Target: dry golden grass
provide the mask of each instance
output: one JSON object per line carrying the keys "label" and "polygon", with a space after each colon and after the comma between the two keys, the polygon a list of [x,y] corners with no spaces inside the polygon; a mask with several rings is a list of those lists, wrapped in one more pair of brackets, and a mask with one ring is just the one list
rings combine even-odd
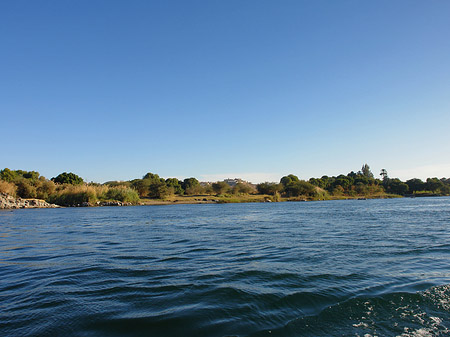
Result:
{"label": "dry golden grass", "polygon": [[16,196],[16,194],[17,188],[15,184],[0,180],[0,193],[4,193],[8,194],[12,196]]}

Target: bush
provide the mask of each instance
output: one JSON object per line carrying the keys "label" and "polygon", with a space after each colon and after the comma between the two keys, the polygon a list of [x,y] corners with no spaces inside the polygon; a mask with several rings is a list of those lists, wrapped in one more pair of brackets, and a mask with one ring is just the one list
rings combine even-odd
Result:
{"label": "bush", "polygon": [[36,187],[31,184],[28,180],[22,178],[22,179],[17,182],[16,181],[17,191],[17,195],[22,198],[36,198],[37,196],[37,192]]}
{"label": "bush", "polygon": [[14,197],[16,196],[16,194],[17,188],[15,184],[11,183],[6,181],[0,180],[0,193],[5,193]]}
{"label": "bush", "polygon": [[105,195],[107,199],[130,203],[135,204],[139,203],[140,200],[137,191],[127,187],[112,187],[114,188],[109,188]]}
{"label": "bush", "polygon": [[45,180],[45,178],[41,179],[42,177],[38,180],[40,181],[37,184],[37,198],[42,199],[48,199],[50,195],[51,195],[56,192],[56,187],[53,181]]}
{"label": "bush", "polygon": [[94,205],[98,201],[120,201],[135,204],[139,203],[139,197],[137,191],[127,187],[118,187],[108,188],[107,186],[85,185],[82,186],[78,185],[71,185],[67,184],[59,187],[55,193],[49,197],[47,201],[53,203],[63,206],[73,206],[80,205],[87,202]]}
{"label": "bush", "polygon": [[80,205],[83,203],[88,202],[92,204],[97,201],[97,192],[95,187],[85,186],[65,185],[58,189],[56,193],[50,196],[47,201],[51,203],[57,204],[63,206],[73,206]]}

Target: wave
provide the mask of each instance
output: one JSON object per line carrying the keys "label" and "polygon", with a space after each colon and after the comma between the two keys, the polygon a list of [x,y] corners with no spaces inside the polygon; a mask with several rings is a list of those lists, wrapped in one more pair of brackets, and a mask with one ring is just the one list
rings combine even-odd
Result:
{"label": "wave", "polygon": [[424,291],[413,293],[391,293],[373,297],[356,297],[330,306],[315,315],[297,318],[280,328],[260,331],[251,336],[360,336],[368,337],[375,336],[399,336],[403,337],[448,336],[450,332],[448,325],[450,321],[450,284],[432,287]]}

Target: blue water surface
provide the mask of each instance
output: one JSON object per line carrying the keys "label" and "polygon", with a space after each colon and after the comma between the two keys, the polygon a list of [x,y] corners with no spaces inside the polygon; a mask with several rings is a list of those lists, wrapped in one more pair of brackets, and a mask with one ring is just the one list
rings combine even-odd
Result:
{"label": "blue water surface", "polygon": [[450,197],[430,198],[239,204],[220,204],[16,210],[0,212],[0,336],[369,336],[448,336],[450,326]]}

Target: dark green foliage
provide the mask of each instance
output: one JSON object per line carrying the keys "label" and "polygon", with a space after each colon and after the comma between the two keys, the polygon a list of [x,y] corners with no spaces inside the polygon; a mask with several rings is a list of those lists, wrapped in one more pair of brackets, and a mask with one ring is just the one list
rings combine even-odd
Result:
{"label": "dark green foliage", "polygon": [[140,197],[144,197],[148,195],[149,194],[151,181],[147,179],[135,179],[130,182],[132,188],[134,188],[138,193]]}
{"label": "dark green foliage", "polygon": [[56,183],[60,184],[64,184],[79,185],[84,183],[83,179],[77,175],[71,172],[67,173],[68,172],[64,172],[55,177],[54,176],[51,180]]}
{"label": "dark green foliage", "polygon": [[188,178],[184,179],[184,180],[182,184],[182,188],[185,190],[199,185],[199,181],[195,178],[191,177],[193,178]]}
{"label": "dark green foliage", "polygon": [[362,167],[361,172],[362,175],[368,178],[374,178],[374,176],[370,169],[369,165],[368,164],[364,164]]}
{"label": "dark green foliage", "polygon": [[18,175],[17,176],[16,172],[11,170],[7,168],[6,168],[0,171],[0,179],[9,182],[13,182]]}
{"label": "dark green foliage", "polygon": [[323,189],[331,190],[331,187],[334,181],[334,178],[331,178],[325,175],[320,178],[310,178],[309,181],[310,183]]}
{"label": "dark green foliage", "polygon": [[283,185],[275,183],[265,182],[257,185],[257,191],[261,194],[275,195],[276,193],[281,191],[283,187]]}
{"label": "dark green foliage", "polygon": [[341,186],[344,191],[348,191],[353,184],[354,183],[354,179],[348,176],[343,175],[339,175],[334,181],[332,186],[334,190],[337,186]]}
{"label": "dark green foliage", "polygon": [[308,196],[314,196],[316,189],[312,183],[301,180],[296,176],[292,174],[290,174],[281,178],[280,183],[283,187],[283,191],[285,195],[289,197]]}
{"label": "dark green foliage", "polygon": [[143,180],[148,179],[153,181],[154,180],[160,180],[160,178],[158,174],[150,173],[150,172],[145,175],[144,174]]}
{"label": "dark green foliage", "polygon": [[214,192],[218,195],[223,194],[230,192],[231,188],[226,182],[222,181],[218,182],[216,182],[212,184],[212,188]]}
{"label": "dark green foliage", "polygon": [[164,179],[158,180],[155,179],[151,182],[148,196],[151,198],[159,199],[163,199],[170,195],[171,194],[173,194],[173,189],[169,188],[165,183]]}
{"label": "dark green foliage", "polygon": [[254,192],[254,188],[250,185],[245,183],[238,182],[232,189],[232,193],[235,194],[249,194],[253,192]]}
{"label": "dark green foliage", "polygon": [[287,175],[289,176],[285,176],[281,178],[280,182],[283,186],[285,188],[290,184],[297,182],[299,182],[299,178],[296,176],[292,174]]}
{"label": "dark green foliage", "polygon": [[316,190],[315,186],[308,182],[304,181],[294,181],[290,183],[284,188],[284,191],[288,197],[309,196],[313,196],[316,194]]}
{"label": "dark green foliage", "polygon": [[9,182],[15,182],[24,179],[35,181],[39,179],[40,175],[39,172],[34,171],[12,170],[5,168],[6,169],[0,171],[0,179]]}
{"label": "dark green foliage", "polygon": [[442,181],[435,177],[436,178],[428,178],[426,181],[426,189],[433,192],[434,193],[438,192],[440,189],[444,187],[444,183]]}
{"label": "dark green foliage", "polygon": [[423,191],[425,188],[425,183],[420,179],[415,178],[413,179],[407,180],[406,183],[408,185],[410,194],[411,193],[414,193],[418,191]]}
{"label": "dark green foliage", "polygon": [[380,177],[381,176],[383,181],[387,179],[388,179],[388,174],[386,169],[381,169],[380,173]]}
{"label": "dark green foliage", "polygon": [[179,180],[176,178],[169,178],[165,180],[167,187],[172,188],[173,188],[173,192],[178,195],[183,195],[185,191],[184,190],[182,186],[183,182]]}
{"label": "dark green foliage", "polygon": [[182,187],[185,191],[186,194],[191,195],[201,194],[204,190],[197,179],[195,178],[187,178],[186,180],[185,178],[182,184]]}
{"label": "dark green foliage", "polygon": [[393,179],[386,179],[383,183],[384,186],[386,190],[386,192],[396,194],[403,195],[407,194],[409,190],[409,186],[397,178]]}
{"label": "dark green foliage", "polygon": [[353,179],[353,184],[358,184],[369,185],[372,179],[370,179],[367,177],[363,175],[356,175]]}

